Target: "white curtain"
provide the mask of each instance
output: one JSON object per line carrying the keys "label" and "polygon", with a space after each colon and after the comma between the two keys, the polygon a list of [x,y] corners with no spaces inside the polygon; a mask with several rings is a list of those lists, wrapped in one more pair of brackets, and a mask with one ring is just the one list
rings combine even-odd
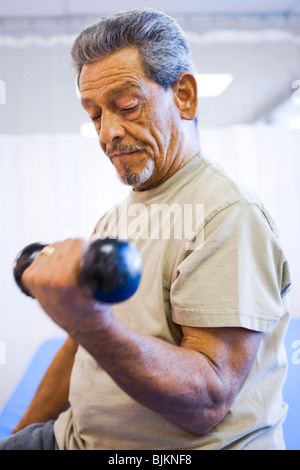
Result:
{"label": "white curtain", "polygon": [[[128,189],[119,182],[110,163],[101,151],[96,139],[83,137],[79,134],[57,135],[0,136],[0,219],[1,223],[0,238],[1,261],[0,272],[0,337],[2,356],[2,365],[0,359],[0,410],[15,386],[37,347],[47,338],[65,334],[52,323],[40,309],[35,301],[23,295],[16,286],[12,274],[13,260],[19,250],[29,243],[37,241],[51,242],[69,237],[79,237],[88,238],[102,213],[126,194]],[[300,237],[300,187],[299,183],[300,169],[300,131],[284,127],[268,127],[236,126],[231,128],[203,129],[200,133],[202,146],[206,154],[223,165],[228,171],[252,185],[260,194],[279,225],[291,266],[293,281],[293,288],[290,295],[291,311],[293,316],[300,316],[300,295],[298,286],[300,278],[300,258],[298,244]],[[3,350],[5,345],[5,365]]]}

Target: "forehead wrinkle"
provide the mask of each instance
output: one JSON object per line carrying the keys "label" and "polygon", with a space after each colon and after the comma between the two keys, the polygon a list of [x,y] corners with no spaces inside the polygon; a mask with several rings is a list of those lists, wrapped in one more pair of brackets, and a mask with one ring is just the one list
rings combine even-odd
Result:
{"label": "forehead wrinkle", "polygon": [[81,91],[85,91],[89,89],[98,88],[98,89],[102,88],[102,80],[104,86],[119,79],[124,82],[128,80],[135,82],[139,82],[146,78],[143,66],[138,48],[134,46],[129,46],[112,54],[90,63],[84,64],[79,78],[79,84]]}
{"label": "forehead wrinkle", "polygon": [[[140,80],[136,79],[135,81],[128,79],[119,85],[116,85],[115,80],[110,83],[103,85],[100,91],[100,82],[103,78],[103,77],[95,83],[94,81],[92,86],[88,86],[88,81],[81,91],[81,95],[90,92],[97,97],[101,96],[106,93],[109,98],[113,98],[126,93],[132,93],[137,96],[149,97],[149,92]],[[94,97],[86,96],[88,97],[82,97],[81,101],[83,105],[89,105],[95,103]],[[96,83],[99,83],[98,88]],[[117,76],[118,74],[114,74]]]}
{"label": "forehead wrinkle", "polygon": [[128,65],[115,61],[113,65],[108,64],[107,66],[106,63],[102,69],[101,65],[104,63],[101,61],[84,65],[81,73],[79,83],[80,81],[80,87],[84,89],[86,86],[91,87],[101,87],[101,81],[115,81],[116,77],[119,78],[125,75],[124,79],[128,76],[131,78],[126,81],[139,81],[141,77],[141,70],[133,65],[130,69]]}

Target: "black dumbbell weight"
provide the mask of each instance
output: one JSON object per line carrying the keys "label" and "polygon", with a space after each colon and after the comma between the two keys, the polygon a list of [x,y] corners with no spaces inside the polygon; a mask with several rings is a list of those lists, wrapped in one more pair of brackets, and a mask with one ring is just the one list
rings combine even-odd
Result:
{"label": "black dumbbell weight", "polygon": [[[107,303],[116,303],[121,302],[131,297],[136,291],[140,283],[142,272],[142,261],[140,253],[134,245],[126,241],[116,239],[107,238],[94,240],[87,248],[82,259],[80,269],[80,277],[83,285],[88,294],[97,300]],[[30,293],[23,285],[21,279],[23,273],[40,253],[43,248],[48,245],[38,243],[34,243],[25,247],[16,257],[13,270],[15,280],[22,292],[32,297]]]}

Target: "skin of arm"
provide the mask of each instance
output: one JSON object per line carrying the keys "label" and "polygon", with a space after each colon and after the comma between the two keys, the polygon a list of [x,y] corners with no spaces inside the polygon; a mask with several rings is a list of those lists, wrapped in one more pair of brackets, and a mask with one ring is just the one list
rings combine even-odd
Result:
{"label": "skin of arm", "polygon": [[86,243],[78,239],[55,244],[55,252],[50,256],[39,256],[25,272],[23,276],[24,285],[29,289],[45,311],[57,324],[66,330],[75,343],[81,344],[97,361],[126,393],[145,406],[160,414],[170,421],[190,432],[198,435],[205,434],[223,418],[229,409],[255,357],[262,334],[240,328],[205,328],[183,327],[183,338],[180,346],[176,346],[159,339],[142,334],[129,328],[122,322],[114,318],[110,306],[90,299],[84,292],[78,280],[78,268]]}

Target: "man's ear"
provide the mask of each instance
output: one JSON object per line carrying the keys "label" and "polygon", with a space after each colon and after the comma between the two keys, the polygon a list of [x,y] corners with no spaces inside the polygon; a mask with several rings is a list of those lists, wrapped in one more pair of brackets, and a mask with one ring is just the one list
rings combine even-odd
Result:
{"label": "man's ear", "polygon": [[197,92],[197,83],[195,77],[191,73],[187,72],[182,72],[179,79],[172,87],[174,95],[174,101],[176,105],[180,112],[181,119],[194,120],[197,114],[198,99]]}

